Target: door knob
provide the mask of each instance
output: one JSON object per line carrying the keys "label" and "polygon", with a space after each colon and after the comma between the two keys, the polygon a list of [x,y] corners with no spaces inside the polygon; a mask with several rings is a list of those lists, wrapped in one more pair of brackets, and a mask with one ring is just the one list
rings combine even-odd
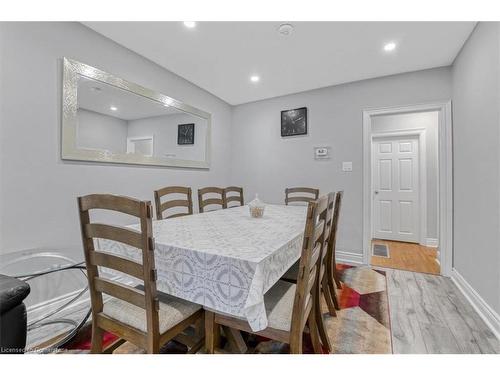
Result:
{"label": "door knob", "polygon": [[377,194],[375,195],[379,194],[379,191],[374,191],[374,194]]}

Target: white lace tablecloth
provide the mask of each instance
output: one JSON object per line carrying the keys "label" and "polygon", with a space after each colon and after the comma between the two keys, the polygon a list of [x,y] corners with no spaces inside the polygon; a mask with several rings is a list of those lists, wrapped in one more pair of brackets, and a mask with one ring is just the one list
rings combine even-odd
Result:
{"label": "white lace tablecloth", "polygon": [[[158,290],[202,305],[208,309],[246,319],[253,330],[258,331],[267,328],[267,318],[264,305],[264,295],[300,257],[307,207],[268,205],[263,218],[250,218],[248,206],[215,211],[153,222],[153,232],[155,240],[155,259],[158,275],[157,286]],[[100,239],[96,245],[102,250],[116,253],[141,262],[140,253],[134,248],[112,241]],[[138,229],[137,225],[129,227]]]}

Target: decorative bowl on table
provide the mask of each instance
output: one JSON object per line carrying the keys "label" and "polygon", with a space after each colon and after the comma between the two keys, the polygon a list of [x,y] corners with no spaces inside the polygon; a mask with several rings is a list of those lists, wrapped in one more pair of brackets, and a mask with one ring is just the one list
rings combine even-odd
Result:
{"label": "decorative bowl on table", "polygon": [[249,209],[251,217],[255,218],[259,218],[263,217],[264,213],[265,205],[258,197],[257,193],[255,199],[250,202],[249,205]]}

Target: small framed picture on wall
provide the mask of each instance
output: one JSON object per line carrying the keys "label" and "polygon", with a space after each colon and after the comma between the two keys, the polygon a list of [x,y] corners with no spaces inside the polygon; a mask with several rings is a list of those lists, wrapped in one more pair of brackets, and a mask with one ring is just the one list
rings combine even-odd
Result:
{"label": "small framed picture on wall", "polygon": [[302,135],[307,135],[307,110],[306,106],[301,108],[281,111],[281,136],[284,137]]}
{"label": "small framed picture on wall", "polygon": [[178,145],[193,145],[194,143],[195,124],[194,123],[191,123],[187,124],[179,124],[178,127]]}

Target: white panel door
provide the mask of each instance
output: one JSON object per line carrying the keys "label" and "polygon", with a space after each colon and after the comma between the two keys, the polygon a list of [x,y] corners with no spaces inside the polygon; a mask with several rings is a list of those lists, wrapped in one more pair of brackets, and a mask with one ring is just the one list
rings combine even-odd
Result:
{"label": "white panel door", "polygon": [[372,145],[372,162],[373,226],[373,238],[419,243],[419,146],[417,137],[406,137],[402,138],[388,137],[386,138],[374,138]]}

